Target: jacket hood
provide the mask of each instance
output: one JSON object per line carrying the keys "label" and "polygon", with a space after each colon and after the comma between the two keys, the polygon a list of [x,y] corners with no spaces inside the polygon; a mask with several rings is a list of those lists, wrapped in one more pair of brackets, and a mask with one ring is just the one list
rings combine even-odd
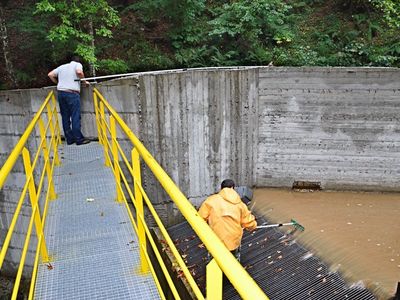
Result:
{"label": "jacket hood", "polygon": [[223,197],[223,199],[229,202],[234,204],[238,204],[241,203],[241,199],[238,193],[232,188],[223,188],[218,194]]}

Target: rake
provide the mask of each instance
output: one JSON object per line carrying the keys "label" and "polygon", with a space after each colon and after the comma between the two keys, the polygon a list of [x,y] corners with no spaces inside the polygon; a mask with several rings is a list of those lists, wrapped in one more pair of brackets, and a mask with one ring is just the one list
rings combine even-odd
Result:
{"label": "rake", "polygon": [[256,227],[257,229],[268,228],[276,227],[287,226],[294,226],[294,229],[297,230],[304,231],[305,229],[305,227],[303,226],[295,220],[293,219],[291,219],[291,222],[287,223],[271,224],[265,225],[261,225]]}

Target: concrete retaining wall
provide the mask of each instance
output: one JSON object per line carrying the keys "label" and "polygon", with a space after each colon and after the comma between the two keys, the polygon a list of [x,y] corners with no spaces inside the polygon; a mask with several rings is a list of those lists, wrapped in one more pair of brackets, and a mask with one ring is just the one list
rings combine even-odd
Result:
{"label": "concrete retaining wall", "polygon": [[[0,91],[0,165],[2,165],[14,147],[18,142],[22,134],[32,119],[35,111],[40,107],[47,94],[50,89],[34,89],[30,90]],[[0,191],[0,243],[3,244],[18,201],[19,200],[25,179],[24,167],[21,159],[19,159],[13,169],[4,186]],[[16,227],[17,229],[11,241],[9,249],[2,270],[2,274],[13,273],[18,267],[19,260],[25,239],[27,229],[30,219],[32,209],[28,197],[26,197],[19,216]],[[36,243],[36,239],[33,235],[27,258],[27,265],[24,270],[26,274],[30,273],[33,260]],[[30,138],[26,145],[29,150],[37,149],[36,138]]]}
{"label": "concrete retaining wall", "polygon": [[259,128],[257,164],[255,168],[257,186],[291,186],[294,181],[299,180],[320,182],[323,188],[334,189],[400,191],[400,69],[362,68],[272,68],[260,70],[259,82]]}
{"label": "concrete retaining wall", "polygon": [[217,191],[221,178],[231,177],[245,184],[252,184],[255,179],[252,168],[256,155],[257,124],[256,120],[258,95],[257,90],[257,81],[258,73],[257,69],[239,71],[190,71],[174,74],[168,74],[155,76],[147,75],[140,77],[140,94],[142,109],[141,113],[143,126],[139,129],[145,145],[187,195],[195,202],[199,202],[211,192]]}
{"label": "concrete retaining wall", "polygon": [[[241,185],[258,186],[291,187],[294,181],[308,181],[319,182],[324,189],[338,189],[400,191],[400,73],[399,69],[373,68],[286,68],[251,67],[245,68],[186,70],[139,74],[129,78],[113,80],[96,85],[106,98],[194,204],[198,205],[208,195],[217,191],[221,180],[230,177]],[[2,164],[50,89],[33,89],[21,91],[0,91],[0,163]],[[18,163],[6,186],[0,193],[0,240],[3,241],[17,200],[15,194],[23,177],[22,164]],[[165,194],[161,192],[148,170],[144,168],[144,184],[162,217],[169,223],[173,223],[177,212]],[[93,137],[97,135],[90,89],[84,89],[82,97],[82,119],[84,136]],[[12,246],[8,262],[15,268],[15,253],[20,252],[23,230]],[[125,149],[129,149],[129,144],[119,132]],[[27,217],[23,217],[21,225],[26,225]],[[29,213],[30,205],[23,208]]]}

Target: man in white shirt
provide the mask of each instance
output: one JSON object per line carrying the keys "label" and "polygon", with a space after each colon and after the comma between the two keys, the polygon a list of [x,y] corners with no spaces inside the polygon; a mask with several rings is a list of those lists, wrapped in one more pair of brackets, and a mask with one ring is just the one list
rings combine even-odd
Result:
{"label": "man in white shirt", "polygon": [[85,139],[81,131],[81,119],[80,96],[80,83],[79,78],[84,78],[83,68],[78,56],[72,56],[71,62],[60,66],[48,73],[49,78],[57,85],[58,101],[59,103],[62,120],[63,129],[65,138],[68,145],[75,143],[78,145],[87,144],[91,140]]}

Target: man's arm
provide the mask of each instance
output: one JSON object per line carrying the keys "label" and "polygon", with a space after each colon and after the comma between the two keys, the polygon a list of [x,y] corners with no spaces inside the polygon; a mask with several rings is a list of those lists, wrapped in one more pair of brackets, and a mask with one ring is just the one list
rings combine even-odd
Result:
{"label": "man's arm", "polygon": [[[76,68],[76,73],[79,78],[81,79],[85,77],[83,70],[82,70],[78,68],[77,70]],[[89,82],[85,80],[84,81],[80,81],[82,82],[86,85],[89,85]]]}
{"label": "man's arm", "polygon": [[243,202],[243,209],[242,213],[241,226],[247,230],[250,231],[254,230],[257,226],[257,221],[256,223],[255,217],[248,209],[246,205]]}
{"label": "man's arm", "polygon": [[76,73],[79,78],[84,78],[85,76],[83,70],[82,70],[78,68],[77,70],[76,68]]}
{"label": "man's arm", "polygon": [[208,220],[210,213],[210,208],[208,204],[207,199],[202,203],[202,204],[198,212],[199,212],[199,214],[205,221],[209,221]]}
{"label": "man's arm", "polygon": [[58,82],[58,77],[54,70],[50,72],[49,71],[48,76],[53,83],[57,84]]}

